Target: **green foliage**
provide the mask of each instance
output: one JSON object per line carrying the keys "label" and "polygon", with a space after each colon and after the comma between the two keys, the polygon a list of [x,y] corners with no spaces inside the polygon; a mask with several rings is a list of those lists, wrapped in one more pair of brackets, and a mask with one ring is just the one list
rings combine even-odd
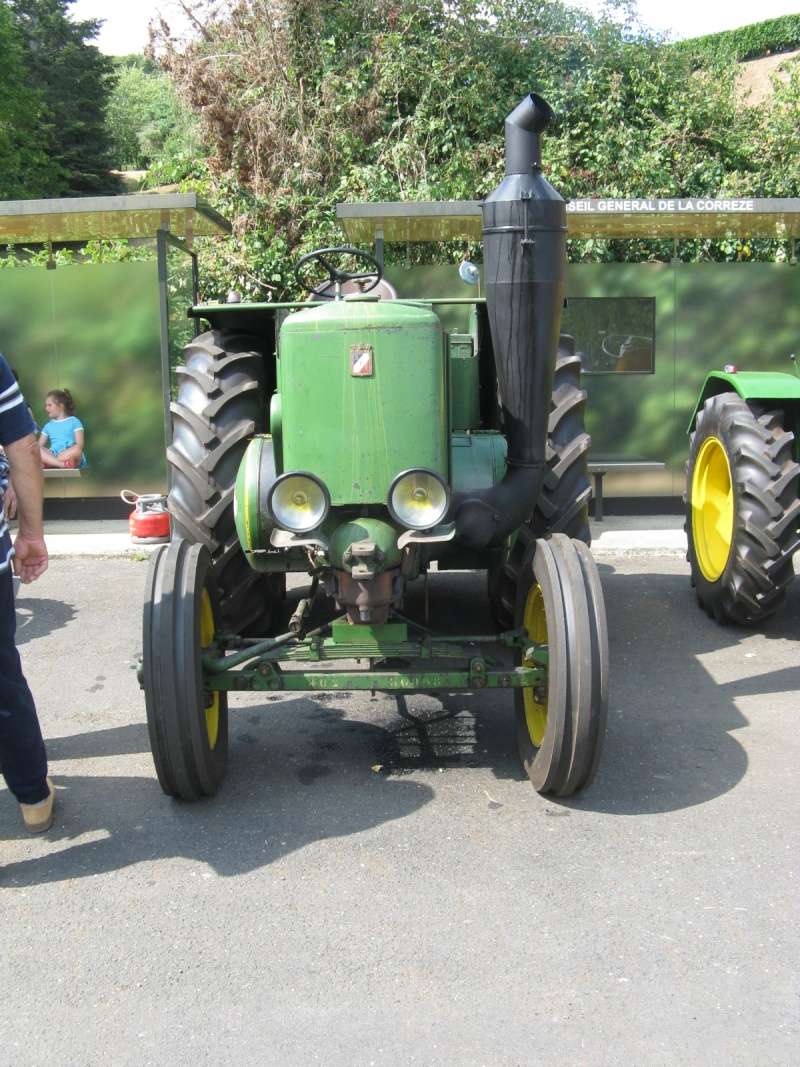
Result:
{"label": "green foliage", "polygon": [[114,80],[112,61],[88,42],[97,34],[99,23],[93,20],[74,22],[68,18],[68,9],[73,0],[2,0],[12,14],[22,41],[26,83],[37,95],[41,102],[36,146],[53,164],[46,193],[52,196],[82,196],[119,191],[118,183],[109,173],[108,141],[105,126],[106,101]]}
{"label": "green foliage", "polygon": [[[199,243],[205,296],[221,296],[232,286],[251,299],[296,295],[290,263],[309,248],[341,241],[334,205],[345,200],[416,200],[478,198],[491,191],[503,172],[503,117],[532,87],[548,98],[562,117],[556,130],[544,140],[544,160],[549,179],[566,196],[651,196],[790,195],[798,180],[798,105],[795,81],[757,116],[736,109],[734,99],[735,63],[729,59],[698,67],[690,55],[604,15],[598,19],[553,0],[400,0],[381,6],[366,0],[240,0],[233,15],[210,17],[202,0],[186,0],[202,28],[201,38],[185,47],[162,34],[159,52],[181,98],[199,119],[208,159],[155,165],[149,182],[177,181],[209,198],[235,225],[230,241]],[[574,260],[671,258],[670,243],[570,242]],[[693,258],[774,258],[775,244],[731,242],[686,246]],[[417,246],[410,251],[412,263],[443,254],[442,250]],[[451,246],[452,258],[463,255],[464,245]],[[390,247],[386,253],[406,256],[406,250]]]}
{"label": "green foliage", "polygon": [[741,27],[733,30],[712,34],[675,43],[672,47],[675,51],[687,55],[696,63],[742,61],[788,50],[800,48],[800,14],[791,14]]}
{"label": "green foliage", "polygon": [[[800,62],[793,65],[786,83],[775,78],[773,92],[769,105],[749,109],[745,112],[749,129],[747,150],[737,164],[723,176],[719,187],[721,196],[780,197],[800,197]],[[745,260],[768,259],[787,260],[789,253],[788,241],[776,246],[776,242],[752,240],[738,243],[736,255],[730,255],[728,241],[721,246],[729,252],[726,257]]]}
{"label": "green foliage", "polygon": [[42,96],[28,86],[22,35],[8,8],[0,2],[0,162],[0,199],[17,199],[25,196],[40,197],[46,194],[57,174],[57,169],[39,141],[38,129],[42,108]]}
{"label": "green foliage", "polygon": [[118,169],[145,169],[158,157],[162,169],[172,161],[183,162],[196,156],[201,151],[194,118],[179,101],[168,76],[141,56],[126,56],[116,61],[116,83],[110,95],[106,118],[111,157]]}
{"label": "green foliage", "polygon": [[23,246],[6,245],[0,251],[0,270],[17,270],[29,267],[46,267],[50,265],[61,266],[79,264],[95,264],[150,261],[155,259],[155,242],[138,243],[122,240],[97,240],[88,241],[79,251],[71,248],[54,249],[52,253],[46,248],[41,246],[30,248]]}

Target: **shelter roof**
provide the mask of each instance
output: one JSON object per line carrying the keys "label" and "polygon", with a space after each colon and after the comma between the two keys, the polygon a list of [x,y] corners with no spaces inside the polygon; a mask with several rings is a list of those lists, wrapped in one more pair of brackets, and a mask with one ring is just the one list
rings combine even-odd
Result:
{"label": "shelter roof", "polygon": [[[567,234],[568,238],[674,239],[740,237],[787,239],[800,237],[800,198],[770,199],[748,198],[652,198],[573,199],[567,203]],[[434,242],[452,239],[481,240],[481,201],[470,200],[445,202],[407,202],[345,203],[337,205],[337,219],[351,242],[371,244],[378,236],[388,242]]]}
{"label": "shelter roof", "polygon": [[154,237],[160,228],[191,243],[193,237],[230,233],[230,223],[193,193],[141,193],[120,196],[6,201],[0,203],[0,244],[60,242],[79,242],[96,239],[139,238]]}

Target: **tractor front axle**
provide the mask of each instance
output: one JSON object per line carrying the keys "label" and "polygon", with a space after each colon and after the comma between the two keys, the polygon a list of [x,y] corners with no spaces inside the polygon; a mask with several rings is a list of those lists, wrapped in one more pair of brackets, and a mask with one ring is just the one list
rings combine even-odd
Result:
{"label": "tractor front axle", "polygon": [[[337,619],[330,627],[331,636],[324,636],[321,629],[301,639],[290,634],[235,649],[229,654],[220,656],[218,647],[209,647],[203,657],[203,686],[209,692],[219,691],[412,690],[421,691],[531,688],[545,685],[547,680],[547,647],[533,644],[519,630],[497,635],[439,637],[424,631],[409,641],[406,623],[355,626]],[[506,666],[489,657],[477,654],[474,645],[499,644],[523,650],[523,666]],[[322,669],[286,669],[281,663],[319,664],[328,660],[369,660],[369,669],[344,670]],[[459,667],[414,669],[411,661],[465,660]],[[392,661],[403,661],[402,667],[386,668]]]}

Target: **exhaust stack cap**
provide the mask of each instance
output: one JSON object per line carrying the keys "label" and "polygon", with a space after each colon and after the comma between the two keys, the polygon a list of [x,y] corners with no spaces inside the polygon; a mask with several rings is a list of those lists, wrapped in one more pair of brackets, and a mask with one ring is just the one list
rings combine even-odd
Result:
{"label": "exhaust stack cap", "polygon": [[531,169],[541,169],[540,135],[555,119],[555,113],[548,103],[539,94],[529,93],[505,119],[505,175],[530,173]]}

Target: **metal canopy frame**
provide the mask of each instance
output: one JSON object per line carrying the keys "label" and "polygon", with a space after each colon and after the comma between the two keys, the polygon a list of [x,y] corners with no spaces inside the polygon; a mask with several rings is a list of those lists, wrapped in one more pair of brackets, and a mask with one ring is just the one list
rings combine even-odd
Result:
{"label": "metal canopy frame", "polygon": [[122,196],[6,201],[0,203],[0,245],[74,243],[97,239],[132,239],[155,238],[159,231],[166,231],[183,240],[191,247],[194,237],[227,234],[231,232],[231,224],[194,193],[141,193]]}
{"label": "metal canopy frame", "polygon": [[[575,199],[567,203],[567,236],[571,239],[718,239],[726,237],[795,240],[800,236],[800,198],[771,199],[747,198],[651,198]],[[481,200],[443,202],[405,202],[343,203],[336,206],[337,219],[351,243],[369,244],[388,242],[436,242],[446,240],[468,240],[478,242],[482,239]]]}
{"label": "metal canopy frame", "polygon": [[[156,239],[159,298],[160,336],[162,382],[162,393],[165,433],[165,441],[169,443],[172,436],[171,391],[170,314],[168,251],[171,246],[189,257],[192,271],[192,306],[197,304],[199,296],[199,276],[197,256],[191,249],[188,244],[162,228],[157,231]],[[194,320],[194,336],[199,334],[199,320]]]}

